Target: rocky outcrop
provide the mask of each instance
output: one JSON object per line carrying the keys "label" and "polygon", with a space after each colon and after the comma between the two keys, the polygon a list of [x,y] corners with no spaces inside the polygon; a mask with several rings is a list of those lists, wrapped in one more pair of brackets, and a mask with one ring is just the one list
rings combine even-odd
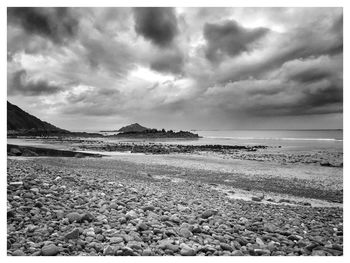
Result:
{"label": "rocky outcrop", "polygon": [[118,130],[118,132],[143,132],[147,130],[149,130],[149,128],[144,127],[137,123],[133,123],[135,124],[128,125],[123,127]]}
{"label": "rocky outcrop", "polygon": [[7,152],[8,156],[23,156],[28,157],[45,156],[49,156],[70,157],[82,158],[87,157],[102,157],[102,155],[98,154],[87,153],[77,152],[65,150],[59,150],[46,148],[42,148],[27,146],[21,146],[9,144],[7,144]]}
{"label": "rocky outcrop", "polygon": [[147,129],[147,130],[140,132],[136,132],[132,131],[128,132],[123,132],[116,134],[118,135],[113,135],[113,136],[125,138],[186,138],[200,138],[198,134],[195,134],[187,131],[183,131],[175,132],[171,130],[165,131],[164,129],[160,130],[154,129]]}

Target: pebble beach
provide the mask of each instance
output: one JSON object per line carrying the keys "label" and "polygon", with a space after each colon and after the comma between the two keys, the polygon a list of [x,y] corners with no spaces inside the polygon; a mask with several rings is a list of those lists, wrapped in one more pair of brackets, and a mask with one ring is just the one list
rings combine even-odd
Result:
{"label": "pebble beach", "polygon": [[[111,255],[122,256],[269,256],[290,255],[343,256],[342,167],[320,167],[326,171],[336,171],[331,186],[319,180],[318,185],[310,178],[297,177],[285,178],[267,172],[255,177],[241,172],[247,170],[241,164],[236,171],[227,171],[223,163],[209,161],[206,169],[195,165],[196,156],[185,155],[187,162],[175,155],[160,155],[135,157],[128,155],[113,158],[21,157],[8,157],[7,172],[7,254],[14,256],[74,256],[78,255],[103,256]],[[290,193],[279,191],[280,187],[287,184]],[[302,170],[304,166],[313,168],[312,164],[300,164]],[[255,162],[243,160],[251,165]],[[267,171],[275,170],[271,167]]]}

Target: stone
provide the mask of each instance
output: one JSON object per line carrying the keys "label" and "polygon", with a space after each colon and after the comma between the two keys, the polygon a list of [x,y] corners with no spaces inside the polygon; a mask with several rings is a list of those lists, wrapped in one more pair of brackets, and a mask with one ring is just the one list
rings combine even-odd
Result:
{"label": "stone", "polygon": [[289,234],[288,239],[294,241],[298,241],[304,238],[300,237],[302,236],[296,235],[290,235]]}
{"label": "stone", "polygon": [[122,248],[123,252],[123,254],[121,255],[128,256],[134,256],[135,254],[133,250],[134,249],[132,249],[129,247],[126,246]]}
{"label": "stone", "polygon": [[65,235],[65,239],[78,239],[79,237],[79,229],[75,228],[74,230],[70,232]]}
{"label": "stone", "polygon": [[322,250],[313,250],[312,252],[312,256],[326,256],[326,252]]}
{"label": "stone", "polygon": [[10,182],[9,185],[12,186],[18,187],[23,186],[23,182],[21,181],[17,181],[19,182]]}
{"label": "stone", "polygon": [[264,256],[268,256],[272,253],[267,249],[254,249],[254,251],[255,255]]}
{"label": "stone", "polygon": [[232,252],[231,255],[234,256],[244,256],[243,252],[240,251],[240,250],[236,250]]}
{"label": "stone", "polygon": [[66,217],[66,219],[67,217],[70,223],[76,222],[78,222],[82,219],[82,215],[80,215],[80,214],[76,212],[74,212],[67,214]]}
{"label": "stone", "polygon": [[17,250],[13,252],[12,255],[13,256],[25,256],[26,254],[21,250]]}
{"label": "stone", "polygon": [[125,240],[121,237],[112,237],[111,236],[110,241],[111,244],[116,243],[120,243],[124,241]]}
{"label": "stone", "polygon": [[92,222],[96,220],[94,216],[90,213],[88,212],[89,213],[84,213],[81,218],[81,222],[87,221],[88,222]]}
{"label": "stone", "polygon": [[220,245],[221,249],[226,250],[231,252],[233,249],[231,246],[225,243],[220,243]]}
{"label": "stone", "polygon": [[194,256],[196,253],[194,249],[183,243],[180,246],[181,249],[180,254],[183,256]]}
{"label": "stone", "polygon": [[58,247],[57,246],[53,244],[48,244],[50,245],[43,246],[41,250],[41,254],[44,256],[55,256],[60,252]]}
{"label": "stone", "polygon": [[64,211],[62,210],[55,210],[57,211],[53,211],[55,212],[56,218],[60,220],[60,219],[64,218]]}
{"label": "stone", "polygon": [[146,231],[148,228],[148,226],[143,222],[141,223],[136,226],[138,232],[139,231]]}
{"label": "stone", "polygon": [[18,156],[22,155],[22,153],[20,149],[16,148],[11,148],[10,151],[11,154],[14,155]]}
{"label": "stone", "polygon": [[39,189],[37,188],[32,188],[29,190],[37,194],[39,193]]}
{"label": "stone", "polygon": [[254,196],[252,197],[252,201],[260,202],[264,199],[262,197]]}
{"label": "stone", "polygon": [[146,212],[147,211],[154,211],[155,209],[155,207],[150,205],[146,206],[141,209]]}
{"label": "stone", "polygon": [[115,250],[112,246],[108,245],[103,249],[103,255],[106,256],[114,256],[115,252]]}
{"label": "stone", "polygon": [[152,250],[148,249],[146,249],[142,252],[142,256],[152,256],[153,255]]}
{"label": "stone", "polygon": [[217,211],[210,209],[211,210],[207,210],[200,216],[204,219],[206,219],[218,213],[217,212]]}
{"label": "stone", "polygon": [[137,214],[134,210],[130,210],[132,211],[127,212],[125,216],[127,220],[134,219],[135,219],[139,216]]}
{"label": "stone", "polygon": [[260,247],[264,247],[265,245],[265,244],[262,240],[262,239],[258,237],[256,238],[256,242]]}
{"label": "stone", "polygon": [[187,238],[191,237],[193,235],[188,229],[184,228],[180,228],[179,232],[180,236]]}

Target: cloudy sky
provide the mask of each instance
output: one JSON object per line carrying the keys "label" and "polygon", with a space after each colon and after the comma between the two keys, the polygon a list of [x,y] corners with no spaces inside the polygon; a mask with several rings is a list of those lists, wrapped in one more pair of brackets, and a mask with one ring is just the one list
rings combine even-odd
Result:
{"label": "cloudy sky", "polygon": [[57,126],[71,130],[117,129],[126,124],[137,122],[148,127],[180,129],[188,129],[317,128],[342,128],[343,108],[343,8],[167,8],[7,8],[7,90],[8,100],[34,115]]}

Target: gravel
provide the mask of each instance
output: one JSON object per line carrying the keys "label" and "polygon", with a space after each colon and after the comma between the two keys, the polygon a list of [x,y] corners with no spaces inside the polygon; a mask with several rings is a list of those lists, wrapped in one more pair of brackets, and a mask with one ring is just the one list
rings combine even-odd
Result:
{"label": "gravel", "polygon": [[338,256],[343,255],[343,210],[338,207],[318,207],[265,204],[260,202],[229,199],[225,194],[214,190],[211,186],[202,181],[185,180],[179,181],[164,180],[125,172],[106,166],[97,167],[89,165],[90,159],[50,158],[39,158],[33,159],[8,159],[7,184],[8,209],[7,228],[7,254],[14,256],[28,255],[59,256],[87,255],[144,256],[262,256],[293,255]]}

